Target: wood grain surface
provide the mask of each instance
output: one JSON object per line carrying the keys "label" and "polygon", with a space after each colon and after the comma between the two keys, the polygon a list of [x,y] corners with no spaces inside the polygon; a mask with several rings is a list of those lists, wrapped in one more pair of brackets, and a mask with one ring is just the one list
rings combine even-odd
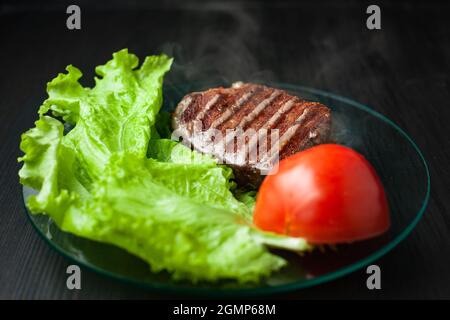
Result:
{"label": "wood grain surface", "polygon": [[66,287],[66,267],[71,263],[56,253],[41,240],[26,218],[17,176],[20,134],[33,125],[38,105],[45,97],[45,84],[70,63],[84,70],[86,84],[92,84],[93,68],[109,59],[112,52],[125,47],[140,56],[163,51],[175,57],[175,63],[167,82],[204,80],[218,77],[227,81],[242,80],[270,80],[304,85],[330,91],[366,104],[390,118],[408,132],[423,151],[431,170],[432,191],[429,205],[424,217],[406,240],[377,262],[382,271],[382,290],[369,291],[366,287],[366,272],[361,270],[345,277],[316,287],[274,296],[283,299],[331,299],[335,298],[364,299],[435,299],[450,298],[450,129],[450,3],[427,1],[411,3],[400,1],[393,4],[378,1],[382,12],[382,29],[371,31],[366,28],[366,9],[369,3],[357,1],[309,1],[305,2],[281,1],[263,6],[253,2],[212,2],[207,5],[193,3],[189,5],[168,1],[160,5],[98,1],[93,5],[79,1],[82,11],[82,30],[67,31],[65,6],[54,2],[43,3],[3,1],[0,5],[0,288],[0,299],[90,299],[171,298],[164,295],[117,282],[82,269],[82,290],[69,291]]}

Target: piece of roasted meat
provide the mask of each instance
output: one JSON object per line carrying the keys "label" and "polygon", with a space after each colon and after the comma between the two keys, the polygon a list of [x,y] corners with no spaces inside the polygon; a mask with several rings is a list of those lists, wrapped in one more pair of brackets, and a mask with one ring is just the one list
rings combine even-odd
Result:
{"label": "piece of roasted meat", "polygon": [[274,166],[278,161],[302,150],[328,141],[331,123],[330,109],[322,104],[315,102],[306,101],[299,97],[294,96],[283,90],[272,88],[258,84],[237,82],[229,88],[218,87],[201,92],[194,92],[185,96],[178,105],[173,116],[173,127],[176,138],[180,138],[184,143],[203,153],[213,154],[219,161],[232,167],[238,185],[252,185],[256,187],[260,184],[265,174],[274,170]]}

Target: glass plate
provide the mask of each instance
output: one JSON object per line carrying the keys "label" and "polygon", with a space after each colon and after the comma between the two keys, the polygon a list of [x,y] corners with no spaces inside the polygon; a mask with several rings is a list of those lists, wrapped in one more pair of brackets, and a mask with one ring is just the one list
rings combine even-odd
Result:
{"label": "glass plate", "polygon": [[[333,113],[333,134],[337,142],[352,147],[361,153],[368,159],[378,172],[386,190],[391,212],[392,226],[386,234],[375,239],[344,245],[340,245],[335,248],[328,247],[303,256],[283,251],[276,252],[288,260],[288,266],[261,283],[245,287],[232,283],[208,284],[210,283],[192,284],[188,282],[173,282],[167,273],[152,274],[145,262],[117,247],[88,240],[60,231],[48,216],[27,214],[34,227],[47,243],[54,249],[77,264],[107,276],[154,290],[180,294],[195,294],[213,296],[248,296],[290,291],[315,285],[341,277],[371,263],[392,249],[410,233],[423,214],[428,201],[430,189],[430,178],[426,162],[418,147],[406,133],[390,120],[366,106],[354,101],[320,90],[287,84],[269,83],[268,85],[286,90],[307,100],[318,101],[330,107]],[[219,85],[218,83],[193,83],[180,85],[166,85],[164,89],[164,110],[171,111],[186,93],[201,90]],[[23,188],[24,200],[34,191],[30,189]]]}

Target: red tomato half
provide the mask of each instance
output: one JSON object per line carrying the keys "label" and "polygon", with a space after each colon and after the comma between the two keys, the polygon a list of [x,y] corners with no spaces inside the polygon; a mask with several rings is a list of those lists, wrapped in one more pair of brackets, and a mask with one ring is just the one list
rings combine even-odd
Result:
{"label": "red tomato half", "polygon": [[296,237],[302,237],[313,243],[331,244],[356,241],[373,237],[379,235],[387,230],[390,224],[389,213],[385,192],[378,176],[373,168],[363,156],[350,148],[335,144],[325,144],[310,148],[280,161],[277,173],[267,176],[264,180],[258,193],[254,216],[254,222],[256,226],[264,230]]}

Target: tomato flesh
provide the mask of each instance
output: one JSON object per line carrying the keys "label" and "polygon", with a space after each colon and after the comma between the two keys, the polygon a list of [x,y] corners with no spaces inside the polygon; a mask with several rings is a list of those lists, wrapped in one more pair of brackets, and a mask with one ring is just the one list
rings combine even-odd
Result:
{"label": "tomato flesh", "polygon": [[363,156],[350,148],[335,144],[323,144],[298,153],[280,161],[277,172],[265,178],[259,190],[253,219],[255,225],[261,229],[291,236],[304,238],[313,243],[331,244],[357,241],[380,235],[388,229],[390,224],[389,211],[385,193],[380,180],[374,169]]}

